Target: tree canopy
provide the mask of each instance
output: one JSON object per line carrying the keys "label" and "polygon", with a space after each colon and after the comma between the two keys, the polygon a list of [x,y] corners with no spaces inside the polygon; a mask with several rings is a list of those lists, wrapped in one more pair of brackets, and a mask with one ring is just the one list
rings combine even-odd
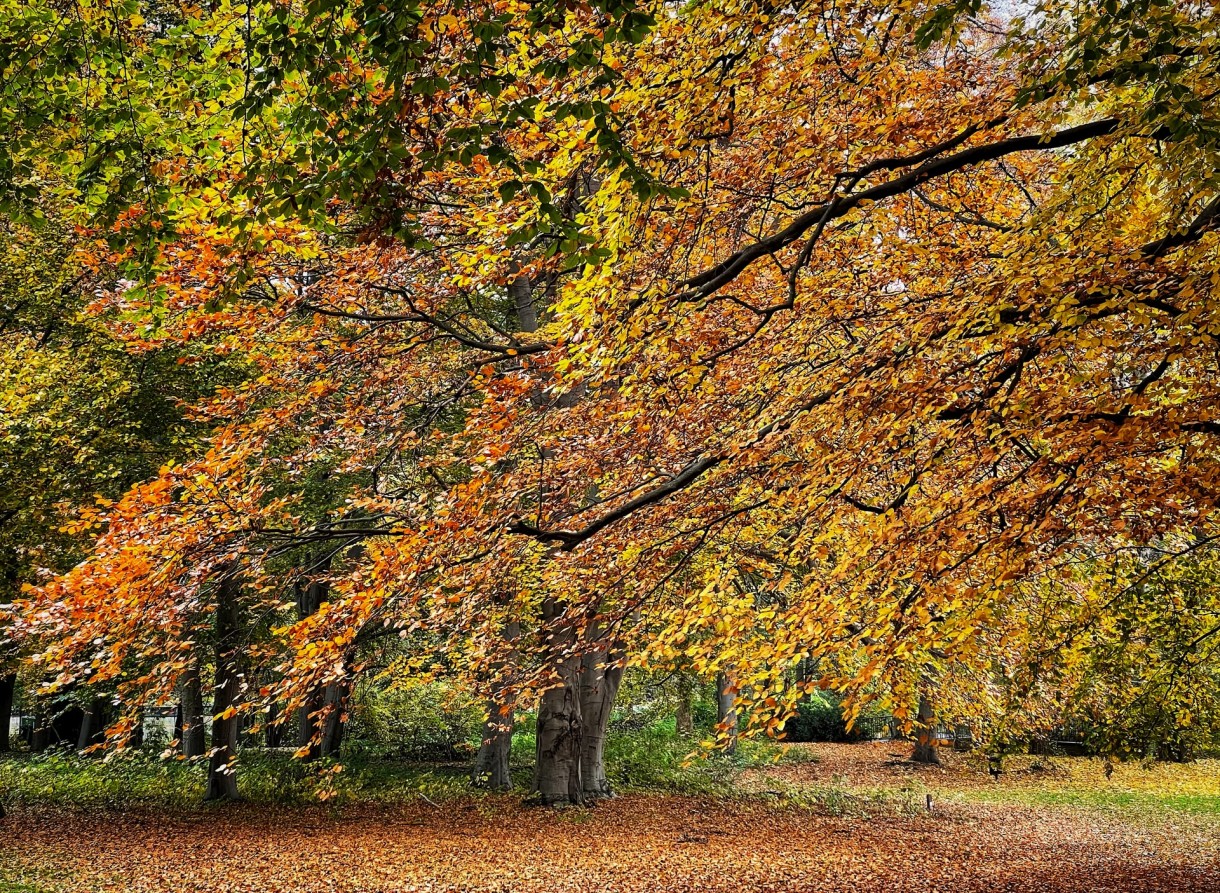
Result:
{"label": "tree canopy", "polygon": [[[246,688],[231,709],[260,711],[360,673],[365,644],[396,633],[415,655],[399,671],[456,674],[490,691],[510,676],[513,699],[555,690],[574,655],[728,677],[747,727],[774,732],[811,686],[834,688],[914,722],[921,695],[945,715],[1016,716],[1048,685],[1093,699],[1072,673],[1050,672],[1041,646],[1072,647],[1083,626],[1116,686],[1133,657],[1107,655],[1118,629],[1139,625],[1163,661],[1183,645],[1198,655],[1220,631],[1212,609],[1184,625],[1163,611],[1194,590],[1184,577],[1150,598],[1143,579],[1209,551],[1218,533],[1217,223],[1220,219],[1220,24],[1211,5],[1155,0],[1031,4],[987,10],[978,0],[946,2],[280,2],[4,2],[0,19],[0,181],[12,219],[34,228],[51,202],[79,232],[72,261],[102,274],[89,307],[132,352],[173,350],[241,365],[243,374],[190,403],[209,430],[205,449],[179,457],[85,519],[99,534],[87,559],[53,581],[31,581],[18,634],[62,685],[116,683],[132,706],[171,699],[202,624],[214,623],[227,579],[279,619],[257,658],[274,676]],[[328,599],[305,617],[282,608],[288,581],[326,578]]]}

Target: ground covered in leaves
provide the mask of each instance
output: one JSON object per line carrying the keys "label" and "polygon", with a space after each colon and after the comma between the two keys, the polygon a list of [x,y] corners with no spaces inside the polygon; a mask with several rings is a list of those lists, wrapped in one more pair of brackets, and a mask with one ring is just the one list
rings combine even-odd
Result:
{"label": "ground covered in leaves", "polygon": [[914,769],[899,762],[892,746],[815,747],[807,758],[749,774],[738,797],[716,799],[634,792],[591,809],[551,811],[526,808],[513,799],[497,797],[285,809],[243,805],[180,812],[78,811],[24,807],[9,814],[0,837],[0,891],[303,891],[818,891],[1174,891],[1215,893],[1220,887],[1220,765],[1213,762],[1183,767],[1123,765],[1108,778],[1097,760],[1022,761],[996,782],[971,761],[959,759],[942,769]]}

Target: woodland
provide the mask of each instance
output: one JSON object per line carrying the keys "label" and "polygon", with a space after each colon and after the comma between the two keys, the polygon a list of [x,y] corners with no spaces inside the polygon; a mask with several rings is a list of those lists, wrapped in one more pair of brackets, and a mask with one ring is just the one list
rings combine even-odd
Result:
{"label": "woodland", "polygon": [[1220,889],[1220,8],[1201,0],[140,0],[0,0],[0,893],[106,889],[205,890]]}

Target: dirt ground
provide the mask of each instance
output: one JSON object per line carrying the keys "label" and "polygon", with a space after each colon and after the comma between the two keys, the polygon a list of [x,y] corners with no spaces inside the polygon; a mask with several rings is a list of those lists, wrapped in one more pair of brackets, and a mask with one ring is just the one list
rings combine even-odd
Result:
{"label": "dirt ground", "polygon": [[[1173,782],[1135,775],[1127,766],[1107,779],[1096,761],[1065,767],[1020,768],[997,783],[969,761],[957,759],[944,769],[918,770],[897,763],[886,746],[817,747],[817,762],[786,762],[751,780],[760,792],[769,785],[849,792],[839,816],[780,797],[711,801],[668,795],[628,794],[590,809],[554,811],[525,808],[512,799],[488,798],[454,802],[269,811],[241,805],[168,816],[123,811],[88,814],[41,811],[13,812],[0,826],[0,893],[56,891],[455,891],[828,891],[931,891],[995,893],[1078,891],[1220,892],[1220,825],[1209,816],[1169,810],[1147,812],[1005,799],[1004,792],[1090,790],[1103,782],[1117,791],[1159,790]],[[881,789],[905,792],[902,809],[852,796]],[[934,810],[913,810],[931,792]]]}

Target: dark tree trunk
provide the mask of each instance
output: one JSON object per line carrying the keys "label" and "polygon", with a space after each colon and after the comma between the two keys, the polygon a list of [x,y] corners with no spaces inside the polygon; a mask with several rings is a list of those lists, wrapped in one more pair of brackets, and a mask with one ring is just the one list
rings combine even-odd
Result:
{"label": "dark tree trunk", "polygon": [[10,735],[10,729],[15,688],[17,678],[15,672],[0,676],[0,753],[9,752],[11,748]]}
{"label": "dark tree trunk", "polygon": [[[572,655],[575,638],[572,628],[566,620],[561,627],[550,626],[548,634],[552,667],[556,677],[551,688],[542,694],[538,710],[536,760],[533,789],[537,801],[545,805],[576,804],[583,802],[583,788],[581,776],[582,726],[579,683],[581,661],[579,655]],[[544,624],[553,622],[562,614],[553,600],[547,600],[543,609]]]}
{"label": "dark tree trunk", "polygon": [[718,725],[727,735],[728,740],[725,751],[730,754],[735,753],[737,746],[737,730],[736,687],[732,676],[726,673],[722,673],[717,675],[717,709]]}
{"label": "dark tree trunk", "polygon": [[694,731],[693,712],[693,698],[694,688],[691,678],[685,674],[679,674],[677,678],[678,700],[675,719],[676,732],[679,736],[688,737],[693,736]]}
{"label": "dark tree trunk", "polygon": [[276,705],[272,703],[268,710],[267,720],[265,728],[265,744],[267,748],[277,748],[281,746],[283,735],[283,727],[279,721],[279,711]]}
{"label": "dark tree trunk", "polygon": [[[322,740],[325,736],[326,730],[318,728],[326,703],[328,686],[322,685],[317,687],[307,695],[305,702],[298,710],[298,747],[309,749],[305,759],[311,761],[323,756]],[[297,584],[297,609],[298,619],[303,619],[317,612],[329,597],[329,584],[325,581],[316,581],[305,584]]]}
{"label": "dark tree trunk", "polygon": [[64,701],[51,703],[51,716],[48,723],[49,733],[48,745],[74,747],[79,740],[85,712],[77,705],[64,706]]}
{"label": "dark tree trunk", "polygon": [[[580,706],[582,726],[581,747],[581,770],[582,790],[585,800],[611,797],[613,793],[605,769],[604,754],[607,729],[623,674],[623,655],[619,647],[613,647],[609,641],[602,641],[597,649],[583,655],[581,663],[580,694]],[[590,629],[590,638],[597,639],[599,635],[595,626]]]}
{"label": "dark tree trunk", "polygon": [[504,626],[503,637],[509,645],[509,651],[504,661],[498,663],[496,669],[498,677],[493,683],[498,686],[486,705],[487,715],[483,724],[481,743],[472,770],[471,781],[474,785],[498,791],[507,791],[513,787],[510,768],[510,762],[514,715],[514,702],[509,689],[509,682],[504,677],[509,666],[515,662],[515,653],[510,646],[520,635],[520,623],[511,621]]}
{"label": "dark tree trunk", "polygon": [[917,717],[917,733],[916,742],[911,757],[912,761],[925,764],[940,765],[941,761],[939,753],[935,714],[930,700],[925,694],[921,694],[919,702]]}
{"label": "dark tree trunk", "polygon": [[30,741],[30,750],[34,753],[44,752],[50,744],[50,720],[43,707],[36,707]]}
{"label": "dark tree trunk", "polygon": [[324,713],[318,750],[322,758],[339,756],[345,729],[344,716],[347,698],[350,688],[346,681],[326,685],[323,694]]}
{"label": "dark tree trunk", "polygon": [[238,603],[238,581],[231,576],[225,578],[218,586],[215,625],[215,662],[216,670],[213,709],[212,750],[209,765],[205,800],[238,799],[236,765],[239,725],[239,717],[233,712],[240,698],[240,611]]}
{"label": "dark tree trunk", "polygon": [[76,744],[76,751],[84,751],[88,748],[104,741],[104,731],[106,723],[105,701],[99,698],[94,698],[82,712],[81,723]]}
{"label": "dark tree trunk", "polygon": [[206,731],[203,702],[202,685],[198,660],[197,656],[192,656],[192,660],[186,669],[182,684],[181,701],[179,707],[181,718],[181,728],[178,733],[180,751],[187,759],[202,756],[206,751]]}

